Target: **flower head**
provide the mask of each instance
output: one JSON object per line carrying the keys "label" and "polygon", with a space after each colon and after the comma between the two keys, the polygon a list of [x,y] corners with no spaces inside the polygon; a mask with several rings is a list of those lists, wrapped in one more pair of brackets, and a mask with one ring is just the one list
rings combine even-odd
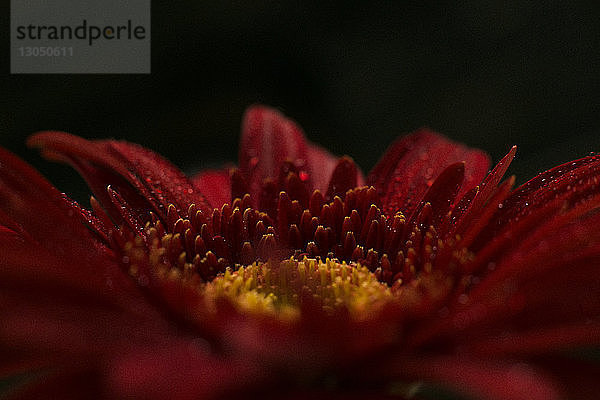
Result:
{"label": "flower head", "polygon": [[28,381],[13,392],[25,396],[48,394],[105,397],[194,398],[339,396],[408,398],[419,394],[423,383],[438,384],[464,394],[494,399],[544,399],[597,393],[597,365],[564,352],[600,342],[600,223],[599,157],[594,155],[556,167],[513,190],[514,177],[501,181],[516,152],[514,147],[490,172],[488,156],[424,129],[395,141],[366,178],[350,157],[338,158],[306,140],[298,125],[272,109],[255,105],[244,116],[238,167],[206,171],[189,178],[160,156],[134,144],[111,140],[89,141],[61,132],[38,133],[28,141],[47,157],[73,165],[87,181],[94,195],[86,209],[62,194],[25,163],[0,149],[0,314],[4,323],[0,330],[3,376],[25,376]]}

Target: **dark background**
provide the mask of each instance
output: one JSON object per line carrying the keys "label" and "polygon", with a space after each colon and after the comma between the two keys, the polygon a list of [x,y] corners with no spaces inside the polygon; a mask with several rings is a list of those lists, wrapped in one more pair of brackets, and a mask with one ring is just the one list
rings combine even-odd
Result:
{"label": "dark background", "polygon": [[[0,145],[18,153],[36,166],[61,189],[83,199],[86,187],[68,168],[47,163],[22,144],[28,135],[38,130],[57,129],[92,138],[114,137],[138,142],[163,154],[188,173],[236,159],[241,116],[248,105],[259,102],[278,107],[301,124],[310,139],[340,154],[350,154],[368,172],[393,138],[422,126],[430,126],[456,140],[488,150],[495,162],[515,143],[519,146],[518,156],[510,171],[522,182],[544,168],[600,150],[600,10],[591,2],[521,2],[491,1],[438,2],[434,5],[412,4],[400,1],[328,2],[275,1],[153,2],[151,75],[10,75],[7,49],[0,91]],[[1,33],[8,49],[8,12]]]}

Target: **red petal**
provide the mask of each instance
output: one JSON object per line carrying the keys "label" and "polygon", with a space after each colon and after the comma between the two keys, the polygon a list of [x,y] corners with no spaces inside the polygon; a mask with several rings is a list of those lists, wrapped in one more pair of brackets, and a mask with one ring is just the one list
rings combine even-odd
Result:
{"label": "red petal", "polygon": [[[427,203],[430,203],[433,211],[433,221],[437,224],[448,212],[452,206],[464,180],[465,166],[464,162],[459,162],[449,166],[439,175],[425,194],[421,203],[420,207]],[[419,208],[414,214],[418,214]]]}
{"label": "red petal", "polygon": [[597,361],[585,361],[558,355],[551,357],[546,357],[542,359],[536,359],[536,364],[543,366],[545,370],[555,378],[555,380],[560,382],[566,399],[573,400],[588,400],[597,398],[600,389],[600,385],[598,379],[600,375],[600,365]]}
{"label": "red petal", "polygon": [[[242,123],[242,133],[239,156],[239,167],[242,174],[248,178],[247,187],[255,207],[261,192],[261,188],[265,179],[271,179],[277,181],[283,163],[289,161],[293,163],[299,172],[300,179],[306,183],[309,190],[316,189],[326,191],[331,175],[337,163],[337,159],[325,150],[307,141],[300,127],[295,123],[276,110],[263,106],[253,106],[247,110]],[[357,177],[360,184],[361,175]]]}
{"label": "red petal", "polygon": [[[89,231],[81,222],[79,211],[66,201],[61,193],[57,190],[38,173],[18,158],[5,150],[0,149],[0,208],[2,212],[0,216],[0,222],[14,230],[17,225],[39,243],[56,255],[77,258],[83,266],[96,265],[97,262],[108,254],[105,248],[93,237]],[[5,221],[8,217],[14,222]]]}
{"label": "red petal", "polygon": [[23,384],[18,386],[14,389],[9,389],[9,396],[6,398],[17,399],[39,400],[48,399],[69,399],[100,398],[102,390],[101,383],[94,368],[94,362],[89,360],[70,360],[64,365],[58,364],[50,364],[22,373]]}
{"label": "red petal", "polygon": [[539,328],[526,331],[510,331],[505,328],[500,335],[489,338],[476,338],[467,345],[470,351],[483,355],[489,356],[504,355],[519,355],[519,356],[552,352],[557,349],[569,349],[597,344],[600,333],[600,322],[595,323],[591,322],[574,325],[569,325],[540,329]]}
{"label": "red petal", "polygon": [[[478,275],[468,275],[469,280],[475,278],[480,281],[466,293],[465,304],[454,304],[448,317],[435,320],[423,328],[418,328],[409,341],[413,347],[435,338],[450,336],[467,343],[494,334],[499,330],[515,330],[558,329],[562,326],[582,325],[600,318],[600,269],[600,231],[596,228],[600,222],[600,214],[589,210],[590,205],[584,203],[564,214],[555,207],[549,207],[534,225],[528,218],[516,225],[513,230],[493,243],[492,259],[486,250],[476,255],[475,266],[467,268]],[[556,347],[567,347],[571,343],[566,340]],[[599,204],[600,195],[595,200],[588,203]],[[532,217],[544,210],[540,209]]]}
{"label": "red petal", "polygon": [[[152,208],[164,219],[168,204],[174,204],[181,213],[187,211],[189,205],[193,203],[208,216],[212,210],[204,197],[196,191],[192,184],[176,167],[160,156],[140,146],[124,142],[112,141],[90,141],[61,132],[43,132],[30,137],[27,145],[41,147],[44,154],[70,163],[81,172],[100,201],[106,207],[112,203],[105,192],[106,187],[111,185],[138,214],[147,213]],[[119,216],[113,212],[113,217]]]}
{"label": "red petal", "polygon": [[107,365],[107,374],[114,396],[121,398],[168,399],[204,399],[225,398],[246,389],[247,394],[253,384],[257,385],[262,373],[249,362],[229,361],[224,358],[211,356],[206,348],[201,347],[209,345],[198,340],[188,342],[167,344],[158,348],[145,348],[135,349],[123,355],[119,355],[114,365]]}
{"label": "red petal", "polygon": [[305,138],[301,129],[292,121],[286,118],[276,110],[261,106],[254,106],[249,108],[244,116],[242,126],[242,133],[239,156],[239,166],[241,171],[249,177],[248,187],[254,203],[258,200],[263,181],[268,178],[277,179],[282,163],[289,160],[295,163],[304,163],[300,167],[308,168],[307,162],[308,158]]}
{"label": "red petal", "polygon": [[352,159],[348,157],[342,157],[338,162],[332,174],[326,195],[330,202],[336,195],[344,199],[347,190],[357,187],[358,177],[358,168]]}
{"label": "red petal", "polygon": [[231,181],[229,167],[221,170],[205,170],[190,178],[195,188],[206,197],[210,204],[215,208],[221,208],[223,204],[232,202],[232,196]]}
{"label": "red petal", "polygon": [[[338,158],[334,156],[324,149],[317,145],[307,142],[307,148],[308,164],[312,172],[311,176],[313,188],[322,192],[326,193],[330,179],[337,164]],[[358,180],[357,185],[360,186],[364,185],[364,178],[362,171],[358,170]]]}
{"label": "red petal", "polygon": [[[527,234],[519,242],[511,244],[511,231],[507,232],[508,238],[505,247],[493,260],[496,265],[495,271],[476,287],[476,292],[482,294],[489,293],[492,287],[500,285],[508,279],[516,282],[543,276],[552,268],[571,266],[580,258],[588,258],[600,254],[600,231],[596,228],[600,222],[600,213],[589,212],[600,205],[600,196],[596,196],[595,200],[588,201],[565,213],[547,204],[549,211],[555,211],[554,215],[545,214],[547,219],[532,227],[526,219],[522,224],[530,229],[522,230]],[[515,224],[515,233],[523,234],[518,224]],[[600,274],[599,270],[589,278],[595,278]],[[561,277],[568,280],[568,274]]]}
{"label": "red petal", "polygon": [[[462,235],[466,229],[470,229],[473,220],[479,218],[483,208],[491,197],[495,195],[499,182],[506,172],[516,153],[517,148],[514,145],[509,152],[494,168],[483,181],[473,199],[469,203],[464,205],[464,209],[459,208],[458,213],[452,213],[459,219],[455,224],[453,233],[458,233]],[[481,223],[478,219],[477,223]]]}
{"label": "red petal", "polygon": [[481,399],[500,400],[548,400],[560,398],[558,385],[548,377],[540,374],[527,365],[520,363],[501,363],[494,361],[486,361],[446,357],[430,359],[424,358],[404,363],[398,363],[398,374],[408,375],[416,379],[423,379],[428,382],[441,384],[466,395],[471,395]]}
{"label": "red petal", "polygon": [[402,138],[393,143],[371,172],[367,178],[367,184],[374,186],[377,190],[384,203],[384,211],[389,215],[393,215],[396,211],[401,211],[407,215],[411,215],[419,204],[428,189],[434,181],[449,165],[461,161],[465,161],[465,179],[458,196],[461,196],[480,182],[484,178],[489,166],[489,159],[486,154],[478,150],[471,149],[448,140],[442,136],[426,130],[422,130]]}
{"label": "red petal", "polygon": [[[130,315],[118,310],[112,310],[83,303],[87,300],[81,296],[73,296],[72,302],[79,301],[84,305],[78,306],[66,301],[59,302],[57,296],[49,297],[44,295],[41,299],[51,304],[44,304],[40,301],[29,301],[34,293],[28,293],[28,299],[23,300],[23,293],[8,297],[3,293],[3,301],[12,307],[12,312],[0,308],[3,326],[0,330],[1,342],[13,348],[25,351],[35,351],[41,354],[60,354],[77,358],[103,354],[125,349],[133,343],[153,343],[164,337],[166,331],[163,320],[150,321],[144,317]],[[164,328],[160,331],[157,327]]]}
{"label": "red petal", "polygon": [[[499,205],[504,201],[509,194],[514,184],[514,176],[504,182],[492,192],[490,197],[486,200],[485,204],[479,205],[479,201],[481,198],[476,196],[474,200],[467,211],[460,220],[458,225],[455,226],[456,230],[451,230],[450,233],[455,235],[458,234],[462,236],[460,244],[461,247],[469,248],[474,240],[486,229],[487,225],[497,210]],[[463,272],[467,271],[472,272],[477,264],[477,263],[466,264],[470,268],[462,268]]]}
{"label": "red petal", "polygon": [[498,210],[495,216],[490,222],[485,233],[479,237],[474,247],[475,251],[480,248],[493,237],[505,228],[547,206],[552,202],[556,203],[562,200],[565,208],[570,208],[574,205],[596,194],[600,185],[600,156],[596,155],[587,157],[558,166],[539,175],[515,190],[502,204],[502,208]]}
{"label": "red petal", "polygon": [[[110,230],[102,219],[98,218],[93,212],[82,207],[75,201],[71,199],[64,195],[64,201],[71,205],[74,211],[76,211],[82,223],[87,226],[101,239],[104,244],[108,244],[110,242],[109,238]],[[90,199],[91,203],[94,201]],[[101,216],[103,218],[105,214]],[[112,227],[112,224],[108,226]]]}
{"label": "red petal", "polygon": [[[152,311],[152,306],[146,303],[139,290],[127,275],[122,272],[115,260],[98,256],[90,263],[82,256],[68,254],[57,257],[36,243],[25,240],[6,240],[0,236],[0,296],[3,300],[0,304],[0,320],[5,321],[1,335],[16,327],[8,324],[8,318],[29,323],[51,318],[49,310],[53,309],[60,315],[67,316],[67,307],[74,307],[81,310],[82,315],[74,319],[74,323],[93,309],[114,312],[117,318],[127,318],[126,312],[143,315],[145,319],[161,320],[157,312]],[[24,330],[25,339],[33,342],[34,332]],[[35,331],[36,337],[46,338],[40,329]],[[9,298],[14,298],[14,305],[9,302]],[[82,318],[81,323],[85,325]]]}
{"label": "red petal", "polygon": [[150,194],[156,197],[166,210],[169,204],[174,204],[180,213],[185,213],[192,203],[208,215],[212,212],[212,208],[201,193],[197,192],[189,180],[181,171],[160,155],[138,145],[120,141],[101,142],[108,146],[119,156],[128,168],[148,190]]}

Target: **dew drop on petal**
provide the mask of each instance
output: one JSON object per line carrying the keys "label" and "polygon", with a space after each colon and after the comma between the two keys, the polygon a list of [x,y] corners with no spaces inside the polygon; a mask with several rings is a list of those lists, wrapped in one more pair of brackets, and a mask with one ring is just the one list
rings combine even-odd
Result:
{"label": "dew drop on petal", "polygon": [[427,168],[425,172],[425,179],[431,179],[433,176],[433,172],[434,172],[433,168]]}

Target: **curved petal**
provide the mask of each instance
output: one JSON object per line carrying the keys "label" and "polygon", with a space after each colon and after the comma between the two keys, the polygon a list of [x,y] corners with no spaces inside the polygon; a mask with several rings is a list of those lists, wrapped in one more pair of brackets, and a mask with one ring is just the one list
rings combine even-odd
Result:
{"label": "curved petal", "polygon": [[465,175],[463,184],[458,194],[458,198],[482,181],[488,171],[490,161],[488,156],[483,152],[451,141],[438,134],[424,129],[404,137],[392,144],[367,177],[367,184],[375,187],[383,201],[384,210],[388,215],[392,215],[401,210],[405,215],[411,215],[420,203],[425,193],[439,175],[449,166],[454,163],[465,161]]}
{"label": "curved petal", "polygon": [[256,385],[267,371],[261,371],[249,362],[234,361],[211,355],[201,341],[176,343],[153,348],[137,348],[116,357],[107,367],[106,375],[110,390],[115,397],[126,398],[162,399],[168,398],[185,399],[205,399],[224,398],[239,393]]}
{"label": "curved petal", "polygon": [[276,110],[263,106],[252,106],[245,113],[242,125],[242,134],[239,155],[239,168],[243,175],[247,177],[247,190],[255,203],[260,196],[263,182],[267,179],[276,180],[285,162],[291,162],[300,173],[302,179],[307,185],[309,190],[318,189],[326,192],[330,177],[337,162],[336,158],[331,155],[325,150],[307,141],[301,128],[295,123]]}
{"label": "curved petal", "polygon": [[[308,163],[313,171],[311,178],[314,190],[319,190],[324,193],[326,192],[329,183],[334,170],[338,162],[338,158],[319,146],[308,142],[307,145],[307,151]],[[364,185],[364,177],[362,172],[359,168],[358,173],[358,180],[357,185],[360,186]]]}
{"label": "curved petal", "polygon": [[358,186],[358,168],[354,162],[350,157],[345,156],[340,159],[331,175],[331,177],[326,194],[326,198],[330,201],[336,196],[344,198],[347,191]]}
{"label": "curved petal", "polygon": [[[485,213],[484,208],[492,197],[497,195],[498,189],[498,185],[506,172],[516,153],[517,147],[513,146],[506,156],[502,159],[486,177],[482,183],[477,187],[472,199],[465,195],[453,211],[453,224],[452,233],[457,233],[463,235],[466,230],[469,230],[472,235],[478,234],[480,230],[474,231],[473,225],[478,225],[479,230],[486,224],[482,224],[481,217],[482,213]],[[501,195],[500,201],[504,200],[505,195]]]}
{"label": "curved petal", "polygon": [[478,251],[492,238],[496,236],[504,229],[531,215],[542,212],[553,203],[561,202],[561,208],[568,209],[596,194],[600,185],[600,155],[594,155],[560,165],[540,174],[513,191],[507,199],[502,202],[502,207],[497,210],[484,232],[474,244],[473,249]]}
{"label": "curved petal", "polygon": [[25,399],[29,400],[62,399],[103,398],[103,389],[93,362],[86,360],[71,360],[67,363],[63,364],[54,363],[40,366],[22,373],[22,382],[14,387],[9,389],[8,393],[2,392],[9,399]]}
{"label": "curved petal", "polygon": [[589,361],[563,356],[557,355],[534,360],[537,364],[541,365],[556,381],[560,383],[566,398],[570,400],[588,400],[596,398],[599,392],[599,385],[598,378],[600,375],[600,363],[597,361]]}
{"label": "curved petal", "polygon": [[459,162],[451,165],[442,171],[432,184],[424,195],[419,207],[413,215],[418,215],[419,210],[427,203],[431,204],[433,222],[436,226],[452,207],[464,180],[465,166],[464,162]]}
{"label": "curved petal", "polygon": [[195,188],[204,195],[212,206],[219,209],[226,203],[231,203],[232,199],[232,194],[230,172],[230,168],[226,168],[218,170],[204,170],[193,176],[190,179]]}
{"label": "curved petal", "polygon": [[443,385],[465,395],[474,396],[479,399],[500,400],[558,400],[561,396],[559,387],[551,378],[536,371],[526,364],[483,360],[458,357],[447,357],[431,358],[423,357],[399,363],[395,367],[398,374],[409,377]]}
{"label": "curved petal", "polygon": [[560,348],[571,349],[597,343],[600,332],[600,322],[589,321],[571,325],[563,324],[559,326],[550,328],[543,328],[537,327],[526,330],[508,330],[506,326],[499,335],[481,338],[476,336],[467,344],[469,351],[475,353],[489,357],[507,355],[524,356],[548,353]]}
{"label": "curved petal", "polygon": [[100,243],[82,223],[79,210],[70,203],[65,200],[64,196],[37,172],[24,162],[4,149],[0,149],[0,224],[10,227],[14,231],[23,231],[37,242],[54,254],[63,257],[71,257],[79,259],[81,265],[97,265],[98,258],[102,258],[107,256],[111,253]]}
{"label": "curved petal", "polygon": [[[600,289],[600,231],[596,228],[600,222],[600,213],[590,209],[600,204],[600,195],[595,198],[565,213],[555,207],[549,207],[543,218],[536,218],[533,225],[529,219],[523,219],[524,229],[518,224],[503,237],[497,239],[498,246],[492,243],[494,256],[481,253],[476,255],[475,262],[481,267],[471,268],[479,282],[471,287],[449,317],[434,323],[440,329],[434,334],[429,331],[428,336],[440,335],[444,332],[455,337],[464,337],[466,329],[477,333],[481,329],[496,331],[504,328],[533,329],[552,328],[574,324],[584,325],[589,320],[600,318],[600,298],[596,295]],[[558,345],[568,346],[570,341],[566,340]]]}
{"label": "curved petal", "polygon": [[129,338],[137,337],[147,341],[158,329],[163,336],[165,330],[165,321],[152,305],[146,302],[139,290],[121,270],[114,260],[98,257],[94,265],[87,265],[82,259],[75,256],[59,258],[35,243],[16,240],[0,240],[0,318],[3,322],[0,328],[0,344],[10,343],[16,348],[28,348],[55,352],[60,349],[63,353],[102,352],[116,342],[127,345]]}
{"label": "curved petal", "polygon": [[[212,209],[202,194],[198,192],[184,174],[164,158],[153,152],[135,144],[110,140],[90,141],[62,132],[41,132],[29,138],[28,145],[42,148],[43,154],[50,158],[70,163],[82,174],[104,207],[109,208],[112,203],[105,189],[110,185],[120,194],[131,208],[139,214],[140,218],[148,218],[145,214],[152,208],[160,217],[165,218],[168,205],[173,203],[180,213],[186,211],[192,202],[209,217]],[[111,217],[121,220],[113,208]]]}
{"label": "curved petal", "polygon": [[[600,194],[593,199],[581,204],[568,212],[555,207],[547,207],[551,214],[545,213],[545,219],[532,226],[529,220],[524,221],[526,235],[516,229],[519,224],[515,224],[515,233],[519,234],[511,237],[510,231],[506,232],[508,238],[501,251],[490,260],[494,263],[494,271],[476,287],[472,294],[488,294],[492,292],[492,288],[502,286],[507,279],[516,283],[544,277],[551,269],[563,267],[561,278],[566,279],[572,274],[577,272],[574,268],[579,265],[578,261],[600,256],[600,232],[596,229],[600,219],[600,215],[596,211],[600,204]],[[600,268],[589,276],[590,280],[599,276]],[[565,270],[569,265],[572,270]],[[519,239],[515,244],[514,239]]]}

